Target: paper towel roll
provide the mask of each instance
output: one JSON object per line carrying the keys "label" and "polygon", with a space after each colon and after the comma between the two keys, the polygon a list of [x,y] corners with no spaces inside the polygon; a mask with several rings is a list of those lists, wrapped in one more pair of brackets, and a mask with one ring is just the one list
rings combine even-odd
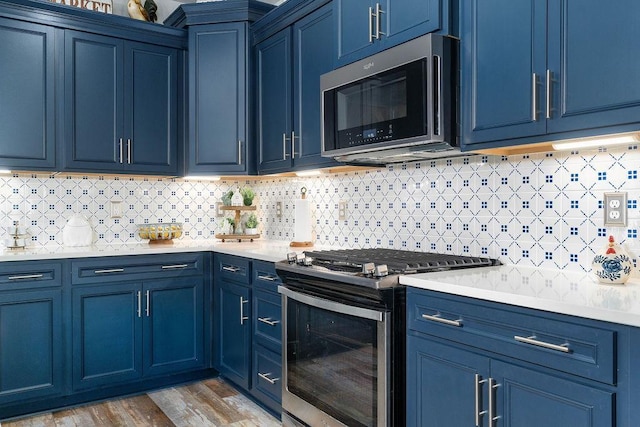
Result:
{"label": "paper towel roll", "polygon": [[294,206],[295,210],[294,214],[295,218],[294,231],[294,242],[309,242],[312,240],[311,213],[311,207],[309,199],[297,199]]}

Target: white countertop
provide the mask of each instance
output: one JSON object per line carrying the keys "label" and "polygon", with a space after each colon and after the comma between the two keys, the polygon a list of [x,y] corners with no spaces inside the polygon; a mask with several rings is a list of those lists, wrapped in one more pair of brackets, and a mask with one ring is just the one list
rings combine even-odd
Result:
{"label": "white countertop", "polygon": [[640,279],[633,278],[623,285],[598,284],[590,274],[512,265],[499,266],[409,275],[400,278],[400,283],[408,286],[541,310],[628,325],[640,327]]}
{"label": "white countertop", "polygon": [[257,239],[252,242],[248,241],[230,241],[222,242],[216,239],[206,240],[189,240],[179,239],[170,244],[151,244],[144,242],[125,244],[95,245],[87,247],[67,247],[56,245],[18,250],[5,249],[0,255],[0,262],[7,261],[18,261],[91,257],[104,256],[115,256],[136,255],[210,251],[246,257],[271,262],[275,262],[286,259],[286,254],[293,251],[299,252],[313,248],[290,248],[288,241],[265,240]]}

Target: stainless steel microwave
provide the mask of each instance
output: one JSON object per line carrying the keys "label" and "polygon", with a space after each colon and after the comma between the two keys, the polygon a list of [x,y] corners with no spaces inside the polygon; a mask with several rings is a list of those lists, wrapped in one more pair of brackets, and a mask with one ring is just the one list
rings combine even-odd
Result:
{"label": "stainless steel microwave", "polygon": [[457,40],[449,37],[429,34],[381,52],[370,57],[342,67],[321,76],[322,156],[353,164],[382,164],[431,158],[460,155],[457,142],[457,85],[458,63]]}

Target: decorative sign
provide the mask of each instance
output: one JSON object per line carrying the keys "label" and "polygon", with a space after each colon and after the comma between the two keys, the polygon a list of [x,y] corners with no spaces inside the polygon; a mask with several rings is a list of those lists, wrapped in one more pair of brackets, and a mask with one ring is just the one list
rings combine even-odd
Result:
{"label": "decorative sign", "polygon": [[104,0],[100,1],[96,0],[50,0],[54,3],[62,4],[70,6],[78,7],[84,9],[111,14],[112,12],[112,0]]}

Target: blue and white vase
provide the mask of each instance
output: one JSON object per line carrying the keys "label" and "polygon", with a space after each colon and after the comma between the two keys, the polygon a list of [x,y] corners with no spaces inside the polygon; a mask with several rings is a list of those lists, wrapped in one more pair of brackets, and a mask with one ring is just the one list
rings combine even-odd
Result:
{"label": "blue and white vase", "polygon": [[600,283],[609,284],[621,284],[626,283],[630,276],[633,266],[631,259],[621,247],[615,243],[613,236],[609,236],[609,243],[600,254],[595,255],[592,266],[594,272]]}

